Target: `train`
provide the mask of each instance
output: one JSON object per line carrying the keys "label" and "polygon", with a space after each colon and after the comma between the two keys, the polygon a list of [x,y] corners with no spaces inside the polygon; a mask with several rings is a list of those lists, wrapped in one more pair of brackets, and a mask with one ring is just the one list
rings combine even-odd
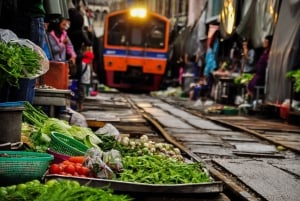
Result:
{"label": "train", "polygon": [[150,12],[143,8],[134,8],[111,12],[105,16],[103,40],[103,65],[105,76],[105,83],[107,86],[119,89],[150,91],[154,91],[159,90],[162,81],[166,72],[168,56],[170,23],[168,18],[153,12]]}

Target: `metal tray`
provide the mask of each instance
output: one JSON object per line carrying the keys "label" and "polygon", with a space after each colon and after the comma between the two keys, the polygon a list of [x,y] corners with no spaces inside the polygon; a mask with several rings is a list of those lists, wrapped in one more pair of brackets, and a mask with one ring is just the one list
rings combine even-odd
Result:
{"label": "metal tray", "polygon": [[46,105],[61,106],[65,106],[68,104],[71,97],[71,91],[69,90],[50,89],[35,89],[35,97],[33,103],[36,105]]}
{"label": "metal tray", "polygon": [[35,88],[35,92],[36,96],[53,97],[70,97],[71,95],[71,90],[54,89],[47,89],[39,88]]}
{"label": "metal tray", "polygon": [[82,185],[87,185],[93,187],[109,187],[113,190],[118,192],[133,193],[166,193],[189,194],[194,194],[221,193],[223,190],[223,182],[217,181],[206,183],[184,184],[147,184],[143,183],[125,182],[105,179],[91,178],[79,177],[69,176],[65,176],[54,174],[45,176],[45,181],[52,179],[66,179],[78,181]]}

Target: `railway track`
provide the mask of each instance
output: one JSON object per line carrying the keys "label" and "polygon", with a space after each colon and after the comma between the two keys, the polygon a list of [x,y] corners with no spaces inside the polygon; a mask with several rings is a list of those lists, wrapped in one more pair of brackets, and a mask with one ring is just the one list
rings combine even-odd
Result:
{"label": "railway track", "polygon": [[[137,195],[140,200],[209,200],[297,200],[300,188],[299,177],[299,156],[296,145],[300,143],[298,136],[300,130],[298,126],[293,127],[288,125],[284,127],[277,124],[271,124],[270,121],[260,122],[238,116],[234,117],[216,116],[203,116],[201,112],[191,108],[189,102],[170,99],[163,100],[145,95],[137,95],[110,93],[105,93],[96,98],[88,98],[84,104],[85,109],[82,113],[86,118],[90,127],[102,127],[104,123],[112,123],[122,134],[139,135],[146,134],[156,142],[166,141],[173,144],[182,150],[187,156],[196,161],[204,161],[211,175],[218,181],[223,181],[224,189],[220,194],[181,197],[177,195]],[[286,133],[292,136],[293,142],[286,137]]]}

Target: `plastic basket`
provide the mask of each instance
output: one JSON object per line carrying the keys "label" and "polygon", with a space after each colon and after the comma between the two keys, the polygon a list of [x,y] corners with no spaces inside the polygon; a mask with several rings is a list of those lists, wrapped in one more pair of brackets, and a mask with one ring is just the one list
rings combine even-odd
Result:
{"label": "plastic basket", "polygon": [[238,110],[235,108],[227,107],[229,108],[224,108],[222,112],[224,113],[222,114],[229,115],[237,115],[238,114]]}
{"label": "plastic basket", "polygon": [[60,133],[56,132],[52,132],[51,135],[51,142],[49,148],[52,150],[61,154],[72,156],[83,156],[88,149],[88,147],[79,141]]}
{"label": "plastic basket", "polygon": [[8,185],[18,183],[24,182],[36,179],[41,180],[48,168],[49,164],[54,157],[51,155],[46,153],[42,153],[22,151],[0,151],[0,171],[1,185],[4,184]]}

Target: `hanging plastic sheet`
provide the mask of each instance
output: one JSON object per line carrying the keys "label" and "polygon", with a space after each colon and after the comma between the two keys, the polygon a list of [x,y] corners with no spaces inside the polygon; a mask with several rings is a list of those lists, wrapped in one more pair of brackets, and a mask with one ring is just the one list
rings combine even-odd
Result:
{"label": "hanging plastic sheet", "polygon": [[237,1],[235,0],[224,0],[223,8],[222,9],[220,15],[220,32],[223,38],[229,38],[235,31],[237,11]]}
{"label": "hanging plastic sheet", "polygon": [[291,70],[300,69],[300,57],[299,59],[300,51],[300,0],[287,0],[282,2],[279,14],[278,21],[275,32],[274,31],[273,41],[269,57],[267,72],[267,76],[268,74],[266,85],[267,83],[266,101],[275,103],[276,102],[282,103],[286,98],[289,98],[291,84],[286,78],[286,73]]}

